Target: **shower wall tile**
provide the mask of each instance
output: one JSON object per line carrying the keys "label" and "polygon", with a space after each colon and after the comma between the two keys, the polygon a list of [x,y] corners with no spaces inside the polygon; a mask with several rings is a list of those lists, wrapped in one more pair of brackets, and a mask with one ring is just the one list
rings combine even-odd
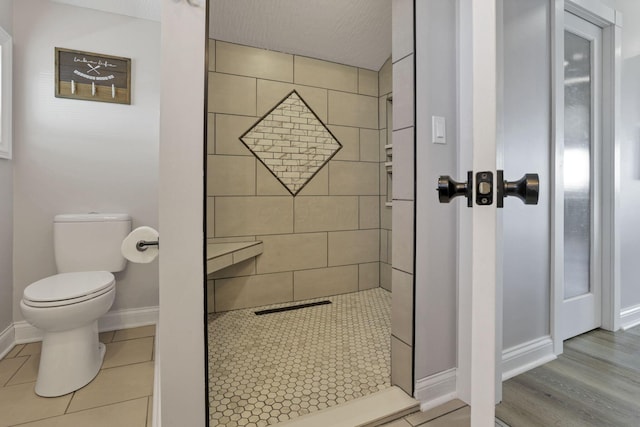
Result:
{"label": "shower wall tile", "polygon": [[343,265],[376,262],[379,260],[379,230],[375,229],[371,230],[346,231],[338,232],[329,232],[329,250],[328,254],[329,266]]}
{"label": "shower wall tile", "polygon": [[206,137],[207,154],[215,154],[215,113],[208,113],[207,116],[207,139]]}
{"label": "shower wall tile", "polygon": [[391,256],[393,260],[393,268],[401,270],[408,273],[413,273],[413,260],[414,250],[413,245],[414,237],[414,203],[411,201],[406,201],[394,200],[393,211],[393,227],[392,252]]}
{"label": "shower wall tile", "polygon": [[256,194],[259,196],[290,196],[289,191],[282,184],[259,160],[256,164],[256,186],[257,190]]}
{"label": "shower wall tile", "polygon": [[391,379],[392,385],[396,385],[402,389],[408,394],[412,394],[413,377],[412,379],[413,366],[412,347],[399,340],[398,338],[392,335],[391,340]]}
{"label": "shower wall tile", "polygon": [[292,84],[266,80],[258,80],[257,85],[257,116],[263,116],[284,99],[291,91],[295,89],[301,97],[319,118],[323,123],[327,124],[327,90],[325,89],[305,86],[301,86]]}
{"label": "shower wall tile", "polygon": [[390,264],[384,263],[380,263],[380,286],[385,289],[391,292],[392,290],[392,268]]}
{"label": "shower wall tile", "polygon": [[386,96],[382,96],[378,98],[378,120],[380,124],[381,128],[387,129],[387,107],[389,103],[387,100]]}
{"label": "shower wall tile", "polygon": [[284,197],[274,196],[272,197],[216,197],[215,228],[215,237],[222,237],[293,233],[293,200],[290,196]]}
{"label": "shower wall tile", "polygon": [[222,269],[217,271],[213,273],[208,276],[209,279],[217,279],[230,278],[244,276],[248,276],[256,274],[256,258],[249,258],[249,259]]}
{"label": "shower wall tile", "polygon": [[349,265],[347,266],[299,271],[294,271],[294,300],[301,300],[358,291],[358,265]]}
{"label": "shower wall tile", "polygon": [[414,187],[415,183],[414,166],[414,128],[410,127],[399,131],[394,131],[393,168],[393,189],[392,193],[394,199],[410,200],[414,200]]}
{"label": "shower wall tile", "polygon": [[216,51],[215,47],[216,43],[214,39],[209,39],[208,42],[208,70],[211,71],[215,71],[215,64],[216,66],[215,57],[215,51]]}
{"label": "shower wall tile", "polygon": [[380,267],[378,262],[373,262],[375,263],[359,264],[358,290],[364,290],[379,287],[380,281]]}
{"label": "shower wall tile", "polygon": [[414,0],[394,0],[392,3],[392,26],[394,30],[392,36],[392,54],[394,63],[410,54],[414,52],[414,38],[413,29],[414,25],[410,25],[414,20]]}
{"label": "shower wall tile", "polygon": [[388,180],[387,171],[386,167],[385,162],[380,162],[379,165],[379,194],[386,196],[388,191],[391,190],[388,186]]}
{"label": "shower wall tile", "polygon": [[389,263],[388,258],[388,239],[389,231],[387,230],[381,229],[380,238],[380,262],[385,263]]}
{"label": "shower wall tile", "polygon": [[358,93],[360,94],[372,96],[378,96],[378,72],[360,68],[358,71]]}
{"label": "shower wall tile", "polygon": [[207,280],[207,313],[211,313],[215,312],[215,291],[214,280]]}
{"label": "shower wall tile", "polygon": [[300,191],[297,197],[304,196],[325,195],[325,196],[329,194],[329,173],[328,168],[329,167],[325,166],[317,172]]}
{"label": "shower wall tile", "polygon": [[380,162],[380,149],[379,130],[365,129],[360,129],[360,155],[359,157],[361,161],[370,162]]}
{"label": "shower wall tile", "polygon": [[378,196],[359,196],[359,229],[379,229],[380,227],[379,205],[380,201]]}
{"label": "shower wall tile", "polygon": [[216,72],[231,74],[288,82],[293,82],[293,55],[278,52],[219,41],[216,41]]}
{"label": "shower wall tile", "polygon": [[354,67],[315,59],[296,55],[294,60],[295,62],[295,68],[294,77],[295,83],[305,85],[356,93],[358,92],[358,69]]}
{"label": "shower wall tile", "polygon": [[357,229],[359,220],[358,213],[359,209],[358,196],[311,196],[309,197],[297,196],[294,202],[294,228],[296,233],[320,231],[351,230]]}
{"label": "shower wall tile", "polygon": [[413,334],[413,275],[394,269],[393,268],[392,273],[393,290],[392,297],[392,314],[391,318],[392,334],[405,343],[412,344]]}
{"label": "shower wall tile", "polygon": [[[392,229],[387,231],[388,235],[387,246],[388,261],[386,261],[390,264],[393,264],[393,233]],[[405,244],[413,245],[413,241],[409,241],[411,242],[405,242]]]}
{"label": "shower wall tile", "polygon": [[378,183],[379,173],[379,167],[378,163],[353,162],[339,161],[331,161],[329,165],[329,193],[332,195],[379,195]]}
{"label": "shower wall tile", "polygon": [[328,103],[329,109],[329,114],[328,123],[334,125],[341,125],[350,126],[373,129],[378,129],[378,98],[369,96],[333,91],[329,91]]}
{"label": "shower wall tile", "polygon": [[209,72],[208,87],[208,94],[209,112],[256,116],[256,79],[252,78]]}
{"label": "shower wall tile", "polygon": [[215,306],[216,312],[225,311],[289,301],[293,300],[293,273],[289,272],[279,273],[258,275],[225,279],[215,280]]}
{"label": "shower wall tile", "polygon": [[328,128],[342,146],[342,149],[338,151],[332,160],[344,160],[359,161],[360,141],[359,129],[354,127],[334,126],[328,126]]}
{"label": "shower wall tile", "polygon": [[206,210],[207,214],[206,221],[206,238],[213,238],[215,234],[214,213],[215,215],[215,197],[206,197]]}
{"label": "shower wall tile", "polygon": [[207,192],[209,196],[223,196],[256,195],[256,159],[251,157],[239,156],[217,156],[209,155],[207,158]]}
{"label": "shower wall tile", "polygon": [[258,274],[289,271],[323,267],[327,266],[327,233],[300,233],[293,234],[257,236],[257,239],[262,241],[264,246],[263,253],[256,258],[256,269]]}
{"label": "shower wall tile", "polygon": [[386,199],[387,197],[383,196],[379,199],[381,200],[380,209],[380,216],[381,228],[383,229],[392,230],[392,208],[385,205]]}
{"label": "shower wall tile", "polygon": [[392,91],[392,62],[390,57],[383,65],[379,71],[378,79],[379,79],[378,85],[379,89],[378,90],[379,96],[390,94]]}
{"label": "shower wall tile", "polygon": [[394,93],[393,116],[393,129],[398,130],[414,125],[414,113],[415,109],[414,104],[415,93],[414,84],[414,56],[411,55],[393,64],[393,89]]}
{"label": "shower wall tile", "polygon": [[244,144],[240,141],[239,137],[257,122],[257,118],[253,117],[242,116],[221,114],[215,114],[215,154],[222,155],[241,155],[254,157],[253,155]]}

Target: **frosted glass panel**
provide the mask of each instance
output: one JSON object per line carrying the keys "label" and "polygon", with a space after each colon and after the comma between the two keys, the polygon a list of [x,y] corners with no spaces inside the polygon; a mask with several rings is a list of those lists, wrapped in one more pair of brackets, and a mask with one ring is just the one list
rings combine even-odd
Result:
{"label": "frosted glass panel", "polygon": [[565,192],[564,207],[564,279],[565,299],[588,293],[590,289],[591,221],[591,136],[592,104],[591,71],[591,42],[565,30],[565,64],[564,84],[565,106],[564,110],[565,120],[564,183]]}

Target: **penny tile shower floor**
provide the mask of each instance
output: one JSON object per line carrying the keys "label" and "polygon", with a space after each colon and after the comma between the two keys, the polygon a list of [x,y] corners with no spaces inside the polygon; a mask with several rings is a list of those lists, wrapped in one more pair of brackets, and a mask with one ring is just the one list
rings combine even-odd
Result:
{"label": "penny tile shower floor", "polygon": [[211,426],[243,426],[254,427],[271,425],[348,401],[390,387],[390,323],[391,294],[380,288],[348,294],[268,306],[259,309],[272,308],[325,300],[330,300],[332,304],[256,316],[254,308],[209,315],[209,397]]}

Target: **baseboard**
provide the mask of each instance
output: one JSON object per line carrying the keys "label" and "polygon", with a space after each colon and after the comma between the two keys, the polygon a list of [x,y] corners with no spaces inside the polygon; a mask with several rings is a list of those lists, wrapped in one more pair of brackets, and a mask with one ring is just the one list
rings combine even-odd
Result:
{"label": "baseboard", "polygon": [[426,411],[449,401],[457,397],[456,386],[456,368],[450,369],[422,379],[419,379],[416,384],[414,396],[420,403],[420,407],[421,411]]}
{"label": "baseboard", "polygon": [[634,327],[640,325],[640,304],[624,309],[622,309],[620,313],[620,324],[623,331]]}
{"label": "baseboard", "polygon": [[13,324],[10,324],[5,330],[0,333],[0,359],[2,359],[13,347],[15,343],[15,329]]}
{"label": "baseboard", "polygon": [[[100,332],[131,328],[150,325],[157,324],[159,307],[147,307],[131,309],[116,310],[109,312],[99,319],[98,326]],[[34,327],[25,321],[19,321],[14,323],[15,333],[15,343],[18,344],[33,342],[42,340],[42,334],[40,330]]]}
{"label": "baseboard", "polygon": [[557,358],[553,351],[553,343],[550,336],[545,336],[513,347],[503,351],[502,358],[502,380],[504,381]]}

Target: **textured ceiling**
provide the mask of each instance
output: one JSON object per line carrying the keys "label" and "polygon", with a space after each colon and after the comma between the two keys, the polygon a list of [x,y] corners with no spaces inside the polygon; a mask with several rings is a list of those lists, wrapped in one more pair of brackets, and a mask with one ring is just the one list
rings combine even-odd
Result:
{"label": "textured ceiling", "polygon": [[[391,0],[210,0],[210,37],[224,41],[316,58],[378,71],[391,54]],[[59,3],[89,8],[156,21],[160,20],[160,0],[52,0]]]}
{"label": "textured ceiling", "polygon": [[210,0],[210,38],[288,53],[297,54],[378,71],[391,54],[391,0]]}

